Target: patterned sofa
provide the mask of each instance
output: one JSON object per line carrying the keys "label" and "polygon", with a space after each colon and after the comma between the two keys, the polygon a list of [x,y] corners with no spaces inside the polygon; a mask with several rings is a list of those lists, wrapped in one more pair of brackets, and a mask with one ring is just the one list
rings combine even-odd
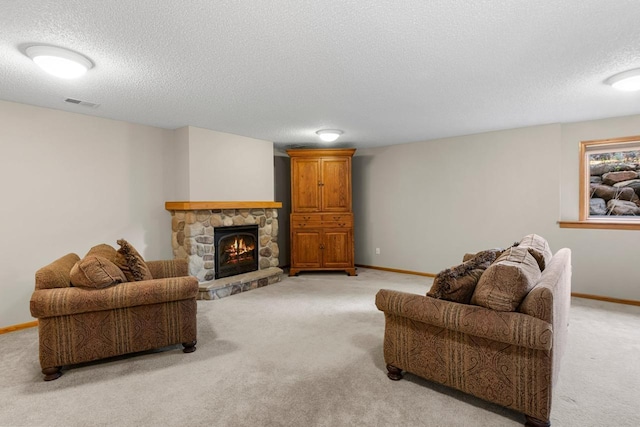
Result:
{"label": "patterned sofa", "polygon": [[549,426],[553,387],[557,380],[561,358],[566,344],[571,286],[571,250],[564,248],[548,259],[544,271],[538,272],[539,278],[514,311],[500,311],[476,305],[460,303],[431,297],[381,289],[376,296],[376,305],[385,315],[384,355],[389,377],[394,380],[401,379],[403,370],[525,414],[527,426]]}
{"label": "patterned sofa", "polygon": [[[78,255],[71,253],[36,271],[35,288],[30,303],[31,315],[39,319],[39,355],[45,381],[57,379],[61,374],[61,367],[129,353],[144,351],[182,343],[186,353],[195,351],[196,337],[196,298],[198,291],[198,280],[188,274],[187,260],[145,261],[147,280],[129,281],[123,276],[95,288],[74,286],[72,277],[81,261]],[[108,258],[114,258],[116,250],[107,245],[93,247],[85,259],[94,251]],[[97,257],[105,263],[104,257]]]}

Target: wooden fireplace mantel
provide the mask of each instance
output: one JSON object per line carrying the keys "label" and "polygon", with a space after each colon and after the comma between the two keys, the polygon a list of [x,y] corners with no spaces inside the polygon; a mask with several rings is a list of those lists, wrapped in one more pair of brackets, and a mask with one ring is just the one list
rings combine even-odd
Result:
{"label": "wooden fireplace mantel", "polygon": [[224,209],[248,209],[269,208],[273,209],[282,208],[282,202],[262,201],[167,201],[165,204],[165,209],[169,211],[182,211],[201,210]]}

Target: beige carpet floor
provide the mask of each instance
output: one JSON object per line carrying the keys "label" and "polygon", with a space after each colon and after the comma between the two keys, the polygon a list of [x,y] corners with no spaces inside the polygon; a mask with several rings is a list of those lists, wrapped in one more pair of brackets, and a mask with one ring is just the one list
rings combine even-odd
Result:
{"label": "beige carpet floor", "polygon": [[[182,354],[180,346],[73,367],[56,381],[43,383],[38,362],[37,332],[36,328],[0,335],[0,426],[427,426],[519,426],[524,422],[524,416],[407,374],[399,383],[387,380],[382,353],[384,315],[375,308],[374,295],[381,287],[424,294],[432,282],[426,278],[359,268],[359,277],[338,274],[303,273],[297,278],[285,278],[283,282],[215,301],[198,302],[198,350],[191,354]],[[612,426],[640,426],[640,308],[573,298],[569,342],[553,404],[552,425],[559,427]]]}

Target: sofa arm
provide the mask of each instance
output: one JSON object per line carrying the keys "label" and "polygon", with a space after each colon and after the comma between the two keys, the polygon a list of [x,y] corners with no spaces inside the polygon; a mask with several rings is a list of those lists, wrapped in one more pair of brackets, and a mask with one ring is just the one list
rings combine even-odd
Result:
{"label": "sofa arm", "polygon": [[31,316],[38,318],[42,318],[107,310],[196,298],[199,288],[197,279],[191,275],[181,277],[122,283],[103,289],[89,289],[74,287],[37,290],[33,292],[30,302]]}
{"label": "sofa arm", "polygon": [[515,312],[501,312],[478,306],[462,304],[415,294],[411,294],[397,291],[382,289],[376,294],[376,307],[387,315],[399,316],[466,334],[514,345],[540,350],[550,350],[552,345],[553,331],[551,324],[528,315]]}
{"label": "sofa arm", "polygon": [[172,277],[189,276],[188,265],[188,261],[185,259],[174,259],[172,260],[146,261],[146,264],[150,271],[153,278],[158,279]]}

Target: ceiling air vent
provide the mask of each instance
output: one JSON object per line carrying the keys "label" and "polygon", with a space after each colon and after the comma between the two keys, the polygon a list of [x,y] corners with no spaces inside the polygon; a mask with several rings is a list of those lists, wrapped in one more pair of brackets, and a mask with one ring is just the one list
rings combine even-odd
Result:
{"label": "ceiling air vent", "polygon": [[65,102],[79,105],[91,108],[97,108],[100,104],[93,103],[91,102],[83,101],[71,98],[67,98],[66,100],[65,98]]}

